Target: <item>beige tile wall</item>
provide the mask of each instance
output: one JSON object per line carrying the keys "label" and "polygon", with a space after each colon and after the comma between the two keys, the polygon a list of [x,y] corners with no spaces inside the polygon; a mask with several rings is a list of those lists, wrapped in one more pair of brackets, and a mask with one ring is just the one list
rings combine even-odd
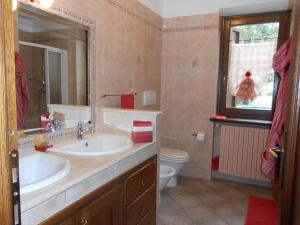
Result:
{"label": "beige tile wall", "polygon": [[[208,119],[215,114],[216,105],[217,83],[217,75],[219,55],[219,14],[209,14],[207,15],[184,17],[168,19],[164,20],[164,26],[162,52],[162,110],[164,113],[162,119],[162,146],[182,149],[189,152],[191,157],[190,161],[184,168],[182,174],[189,176],[207,179],[210,179],[211,173],[211,164],[213,133],[213,125]],[[197,132],[203,132],[207,134],[205,143],[198,143],[192,134]]]}
{"label": "beige tile wall", "polygon": [[[56,12],[54,14],[64,15],[68,14],[70,18],[77,20],[85,20],[84,23],[93,24],[92,39],[95,39],[95,58],[93,58],[92,67],[95,63],[96,79],[92,79],[93,91],[96,89],[96,104],[97,108],[108,107],[120,107],[120,98],[115,97],[109,98],[102,98],[102,94],[119,94],[129,92],[137,92],[136,105],[136,109],[149,109],[160,110],[161,70],[162,18],[140,3],[135,0],[55,0],[53,7],[50,11]],[[153,90],[157,92],[157,102],[155,106],[145,107],[142,106],[142,94],[144,90]],[[53,134],[49,134],[49,139],[59,138],[59,135]],[[31,144],[31,139],[22,141],[21,145]],[[101,122],[100,113],[97,113],[95,120]],[[25,0],[19,0],[19,1],[27,3]]]}
{"label": "beige tile wall", "polygon": [[161,68],[161,36],[162,18],[154,13],[137,1],[133,0],[55,0],[55,4],[58,5],[95,20],[96,24],[96,63],[97,83],[95,84],[97,88],[97,107],[120,107],[120,98],[117,97],[105,98],[100,97],[104,94],[118,94],[130,92],[137,92],[136,105],[138,109],[143,109],[142,102],[142,92],[145,90],[157,90],[158,98],[157,104],[149,109],[159,109],[160,104]]}
{"label": "beige tile wall", "polygon": [[[181,148],[191,153],[191,160],[182,171],[184,175],[210,179],[210,162],[212,151],[213,128],[208,118],[215,114],[215,110],[219,43],[219,18],[217,14],[167,19],[163,22],[167,27],[162,34],[162,18],[155,14],[137,1],[131,0],[55,0],[55,4],[94,19],[96,23],[96,67],[97,107],[120,107],[120,98],[102,98],[102,94],[116,94],[130,92],[138,92],[136,108],[142,109],[142,91],[147,90],[156,90],[158,95],[157,104],[147,109],[160,109],[160,91],[162,86],[162,101],[161,108],[164,112],[162,123],[162,144],[165,146]],[[206,141],[203,145],[196,142],[191,134],[198,131],[204,132],[208,135]]]}

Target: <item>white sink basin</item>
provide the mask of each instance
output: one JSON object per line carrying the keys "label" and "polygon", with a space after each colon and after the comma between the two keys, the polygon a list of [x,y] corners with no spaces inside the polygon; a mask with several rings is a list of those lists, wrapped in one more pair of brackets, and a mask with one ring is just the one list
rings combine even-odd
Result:
{"label": "white sink basin", "polygon": [[20,158],[19,164],[20,186],[20,193],[25,194],[45,187],[56,182],[64,177],[69,173],[71,166],[69,161],[61,158],[44,153],[37,153],[39,152],[26,156]]}
{"label": "white sink basin", "polygon": [[130,148],[133,144],[130,138],[124,137],[125,136],[113,135],[108,135],[104,134],[106,135],[99,135],[95,137],[88,139],[80,140],[68,145],[66,145],[59,147],[54,147],[49,149],[49,152],[50,151],[67,154],[85,156],[96,156],[107,155],[121,152],[126,150]]}

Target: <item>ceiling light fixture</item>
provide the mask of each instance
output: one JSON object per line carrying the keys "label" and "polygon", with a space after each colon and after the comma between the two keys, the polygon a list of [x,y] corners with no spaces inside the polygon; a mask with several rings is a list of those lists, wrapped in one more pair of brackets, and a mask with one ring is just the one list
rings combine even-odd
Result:
{"label": "ceiling light fixture", "polygon": [[42,8],[50,8],[53,4],[54,0],[39,0],[39,2]]}

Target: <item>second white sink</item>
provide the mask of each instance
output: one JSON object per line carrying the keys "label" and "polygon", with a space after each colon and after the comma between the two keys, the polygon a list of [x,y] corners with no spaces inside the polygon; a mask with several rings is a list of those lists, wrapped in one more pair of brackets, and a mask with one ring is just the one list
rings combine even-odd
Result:
{"label": "second white sink", "polygon": [[61,153],[74,155],[89,156],[94,156],[107,155],[121,152],[126,150],[130,148],[133,144],[130,138],[124,137],[125,136],[114,135],[102,134],[104,135],[99,135],[89,139],[80,140],[68,145],[66,145],[59,147],[54,147],[49,149],[49,151],[51,151]]}
{"label": "second white sink", "polygon": [[54,156],[44,153],[39,153],[37,152],[20,158],[19,164],[20,192],[21,194],[25,194],[45,187],[61,179],[66,176],[69,172],[71,168],[70,162],[68,160],[58,157]]}

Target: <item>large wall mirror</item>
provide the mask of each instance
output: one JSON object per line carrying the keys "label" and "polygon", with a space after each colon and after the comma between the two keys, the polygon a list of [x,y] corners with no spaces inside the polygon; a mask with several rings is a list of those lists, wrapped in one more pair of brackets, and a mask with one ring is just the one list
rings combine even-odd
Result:
{"label": "large wall mirror", "polygon": [[40,9],[27,4],[22,3],[18,9],[16,20],[18,25],[18,31],[16,37],[16,77],[18,124],[18,129],[25,133],[42,133],[75,127],[78,121],[91,121],[91,91],[89,85],[91,77],[91,73],[89,65],[89,40],[89,27],[65,18]]}

